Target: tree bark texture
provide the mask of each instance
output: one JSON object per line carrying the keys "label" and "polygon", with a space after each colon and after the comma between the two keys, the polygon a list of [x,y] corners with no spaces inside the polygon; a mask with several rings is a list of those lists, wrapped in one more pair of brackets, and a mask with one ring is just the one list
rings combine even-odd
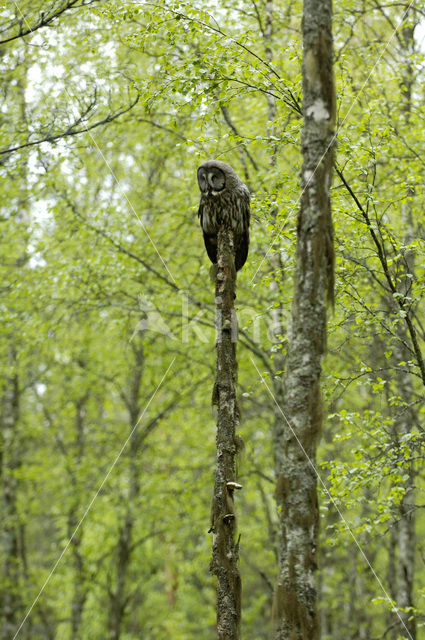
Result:
{"label": "tree bark texture", "polygon": [[213,533],[213,546],[210,570],[218,578],[217,593],[217,636],[219,640],[235,640],[239,637],[241,590],[241,583],[238,565],[238,543],[235,539],[236,535],[236,521],[233,496],[236,487],[235,478],[235,457],[237,453],[235,432],[239,419],[235,388],[236,380],[236,356],[237,324],[234,303],[236,279],[234,260],[233,231],[222,227],[218,234],[218,253],[216,290],[217,366],[217,375],[213,395],[213,402],[217,404],[217,455],[212,506],[212,515],[211,529]]}
{"label": "tree bark texture", "polygon": [[285,387],[285,410],[288,421],[283,424],[282,433],[283,442],[277,482],[276,495],[279,513],[279,567],[274,596],[273,615],[276,626],[275,640],[317,640],[320,636],[315,577],[319,518],[317,493],[316,452],[322,421],[322,409],[320,389],[321,359],[326,347],[326,297],[333,302],[333,233],[330,200],[330,191],[333,167],[333,149],[335,114],[335,95],[332,64],[332,0],[305,0],[303,12],[303,110],[304,124],[302,138],[302,150],[303,156],[301,205],[298,219],[295,285]]}

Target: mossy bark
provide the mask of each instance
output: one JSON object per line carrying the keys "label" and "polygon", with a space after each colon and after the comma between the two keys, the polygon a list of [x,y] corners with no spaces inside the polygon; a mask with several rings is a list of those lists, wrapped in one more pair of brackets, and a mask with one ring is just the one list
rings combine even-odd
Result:
{"label": "mossy bark", "polygon": [[321,359],[326,347],[326,299],[333,303],[333,233],[330,200],[330,191],[333,168],[333,151],[335,116],[335,95],[332,60],[332,0],[305,0],[303,15],[303,110],[304,124],[302,138],[303,165],[302,170],[302,193],[297,232],[295,286],[285,382],[285,404],[284,411],[287,421],[283,419],[276,495],[279,512],[279,567],[275,590],[273,611],[276,627],[275,640],[317,640],[320,635],[315,578],[319,520],[317,488],[316,453],[322,422],[322,409],[320,385]]}

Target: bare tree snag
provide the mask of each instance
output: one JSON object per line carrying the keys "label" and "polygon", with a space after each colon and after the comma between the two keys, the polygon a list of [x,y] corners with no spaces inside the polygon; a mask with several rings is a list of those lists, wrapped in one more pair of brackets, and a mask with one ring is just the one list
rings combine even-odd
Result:
{"label": "bare tree snag", "polygon": [[322,420],[322,410],[320,388],[321,358],[326,348],[326,298],[333,302],[333,234],[330,201],[330,191],[333,168],[333,149],[335,114],[335,95],[332,65],[332,0],[304,0],[303,16],[303,116],[302,151],[303,155],[301,204],[298,221],[295,282],[290,340],[288,349],[285,385],[285,412],[288,422],[282,425],[282,455],[278,472],[276,494],[279,513],[279,566],[274,598],[273,614],[276,625],[275,640],[317,640],[320,635],[315,578],[319,520],[315,458]]}
{"label": "bare tree snag", "polygon": [[234,306],[236,279],[234,260],[233,232],[222,226],[218,232],[217,243],[216,317],[217,375],[213,395],[213,402],[217,404],[217,455],[212,506],[212,515],[211,529],[213,533],[213,546],[210,570],[218,578],[217,593],[217,636],[219,640],[237,640],[239,636],[241,592],[241,583],[238,565],[238,543],[235,538],[237,528],[233,496],[236,489],[241,488],[235,481],[235,460],[237,452],[235,432],[239,419],[235,388],[236,378],[236,356],[237,324]]}

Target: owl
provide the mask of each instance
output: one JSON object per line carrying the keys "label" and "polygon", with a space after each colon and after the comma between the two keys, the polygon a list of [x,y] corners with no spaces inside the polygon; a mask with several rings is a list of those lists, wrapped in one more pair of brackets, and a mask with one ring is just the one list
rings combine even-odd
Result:
{"label": "owl", "polygon": [[198,214],[208,256],[213,264],[217,263],[217,235],[221,224],[234,231],[235,263],[236,270],[241,269],[247,259],[249,244],[250,205],[250,194],[247,187],[239,178],[233,169],[224,162],[212,160],[204,163],[198,168],[197,175],[198,183],[201,193],[200,204]]}

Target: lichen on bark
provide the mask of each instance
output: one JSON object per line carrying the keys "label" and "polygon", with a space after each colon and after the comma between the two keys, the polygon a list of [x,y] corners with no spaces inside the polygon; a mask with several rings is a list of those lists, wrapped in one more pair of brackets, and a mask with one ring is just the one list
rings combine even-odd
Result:
{"label": "lichen on bark", "polygon": [[322,423],[322,407],[320,387],[321,360],[326,348],[326,300],[333,302],[334,265],[333,234],[330,200],[330,188],[332,179],[335,112],[335,94],[332,61],[332,0],[305,0],[303,14],[303,110],[304,124],[302,136],[303,165],[301,187],[302,192],[297,231],[296,265],[291,330],[284,383],[285,393],[284,418],[282,422],[279,467],[277,471],[276,497],[279,513],[279,566],[274,595],[273,614],[276,628],[275,640],[317,640],[320,634],[315,577],[319,519],[317,490],[316,451]]}

